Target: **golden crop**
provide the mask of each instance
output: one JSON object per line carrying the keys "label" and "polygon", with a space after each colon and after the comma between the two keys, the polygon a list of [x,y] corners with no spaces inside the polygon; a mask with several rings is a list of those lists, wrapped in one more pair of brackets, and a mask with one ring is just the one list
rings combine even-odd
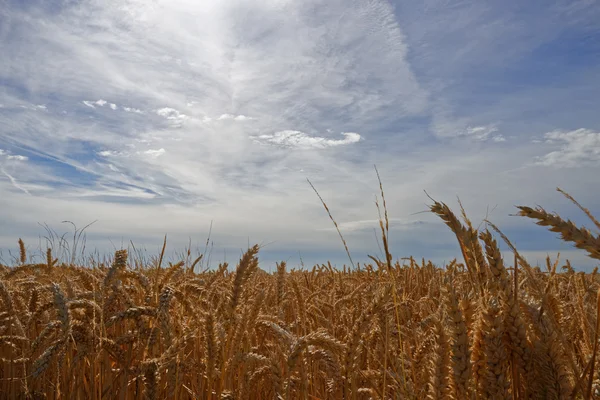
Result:
{"label": "golden crop", "polygon": [[[522,399],[595,398],[599,373],[597,351],[600,316],[599,298],[600,278],[596,271],[586,274],[547,260],[547,270],[532,267],[514,248],[515,260],[503,261],[492,231],[475,229],[463,213],[463,223],[445,204],[434,201],[431,208],[457,236],[463,262],[453,261],[443,269],[425,261],[393,262],[388,247],[386,218],[381,224],[387,260],[373,259],[373,264],[337,270],[326,264],[303,270],[289,270],[282,261],[273,275],[259,269],[257,245],[247,251],[234,269],[223,263],[216,270],[197,274],[190,259],[162,268],[162,256],[147,266],[129,264],[127,251],[119,250],[109,264],[92,266],[58,265],[49,249],[46,264],[28,264],[24,243],[20,240],[21,264],[12,267],[0,266],[0,394],[2,398],[61,399],[421,399]],[[600,260],[600,237],[540,208],[520,207],[520,215],[534,219],[595,258]],[[600,224],[581,205],[598,229]],[[491,223],[487,225],[508,241]]]}

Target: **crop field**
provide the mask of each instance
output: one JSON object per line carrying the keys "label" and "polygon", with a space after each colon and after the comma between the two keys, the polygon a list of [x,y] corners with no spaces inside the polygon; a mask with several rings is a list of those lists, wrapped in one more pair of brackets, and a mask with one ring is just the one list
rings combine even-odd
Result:
{"label": "crop field", "polygon": [[[394,260],[388,245],[387,211],[380,224],[386,259],[372,258],[372,264],[334,269],[328,263],[298,270],[280,262],[272,275],[259,268],[260,246],[250,247],[236,265],[221,264],[214,270],[198,272],[198,259],[166,264],[161,255],[143,265],[131,261],[126,249],[117,251],[109,263],[93,265],[59,264],[49,248],[46,263],[30,264],[22,240],[20,261],[13,266],[0,266],[0,393],[3,398],[58,399],[427,399],[588,399],[600,397],[598,346],[600,315],[600,278],[595,270],[591,273],[576,272],[569,262],[549,259],[544,267],[532,267],[513,246],[514,259],[503,260],[497,241],[511,242],[490,222],[481,231],[474,228],[464,212],[458,216],[445,204],[434,200],[429,210],[441,218],[457,237],[457,258],[442,268],[424,260]],[[540,208],[519,207],[519,214],[552,231],[593,258],[600,259],[600,238],[589,231]],[[565,194],[588,215],[597,229],[600,225],[591,213]]]}

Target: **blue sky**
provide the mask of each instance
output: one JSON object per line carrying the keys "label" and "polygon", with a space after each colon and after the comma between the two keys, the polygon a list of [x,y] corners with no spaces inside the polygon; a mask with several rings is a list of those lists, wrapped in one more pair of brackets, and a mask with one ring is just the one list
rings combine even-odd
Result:
{"label": "blue sky", "polygon": [[600,5],[595,0],[535,1],[479,1],[237,0],[8,1],[0,9],[0,227],[0,247],[5,261],[21,236],[33,251],[44,246],[42,223],[64,233],[71,228],[60,221],[73,220],[79,227],[98,219],[88,230],[88,247],[107,254],[129,240],[155,254],[167,233],[170,253],[181,251],[189,243],[202,249],[212,220],[213,261],[234,260],[249,243],[268,243],[261,254],[265,270],[281,259],[293,266],[326,262],[341,265],[348,262],[336,231],[306,179],[310,179],[328,204],[346,239],[355,261],[367,261],[367,254],[379,255],[374,232],[378,216],[374,201],[378,186],[373,164],[377,165],[383,181],[391,220],[390,240],[395,257],[425,257],[441,264],[461,254],[452,235],[433,214],[422,213],[430,202],[423,190],[458,211],[457,195],[476,224],[488,215],[534,264],[560,252],[582,270],[597,264],[529,220],[512,216],[516,205],[541,205],[579,223],[587,223],[576,208],[554,190],[559,185],[598,215],[600,211],[598,180],[600,169]]}

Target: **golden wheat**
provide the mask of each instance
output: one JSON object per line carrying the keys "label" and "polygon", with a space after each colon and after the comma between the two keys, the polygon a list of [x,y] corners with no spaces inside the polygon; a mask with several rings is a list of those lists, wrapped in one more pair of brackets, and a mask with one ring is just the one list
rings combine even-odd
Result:
{"label": "golden wheat", "polygon": [[[456,235],[463,258],[441,269],[426,261],[394,261],[389,251],[387,208],[380,224],[387,260],[339,270],[326,263],[309,269],[289,270],[282,261],[273,275],[259,269],[259,246],[252,247],[242,256],[233,272],[223,263],[215,271],[195,272],[200,257],[190,264],[188,259],[162,268],[164,252],[148,265],[130,264],[127,250],[117,250],[111,263],[87,267],[59,263],[48,249],[45,264],[28,264],[25,243],[19,239],[19,257],[14,267],[0,267],[0,398],[147,399],[488,399],[598,398],[600,375],[596,360],[600,325],[600,280],[596,270],[590,274],[575,272],[567,260],[562,267],[548,259],[545,271],[530,266],[494,224],[489,224],[515,251],[515,263],[511,266],[502,257],[495,237],[486,229],[480,232],[472,226],[461,206],[462,224],[446,204],[435,201],[431,208]],[[600,237],[540,208],[519,207],[521,215],[532,218],[595,258],[600,252]],[[561,191],[596,223],[589,211]]]}

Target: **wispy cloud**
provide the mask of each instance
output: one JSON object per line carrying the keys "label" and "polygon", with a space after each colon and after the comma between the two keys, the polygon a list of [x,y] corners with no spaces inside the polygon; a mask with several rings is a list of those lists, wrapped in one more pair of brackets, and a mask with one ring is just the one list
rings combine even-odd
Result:
{"label": "wispy cloud", "polygon": [[103,157],[107,157],[116,156],[122,153],[119,152],[110,150],[102,150],[104,151],[99,151],[97,154]]}
{"label": "wispy cloud", "polygon": [[454,118],[437,112],[437,109],[434,113],[434,119],[433,130],[437,136],[443,139],[452,138],[460,138],[482,142],[490,140],[493,142],[504,142],[506,139],[503,134],[499,133],[499,129],[495,124],[477,125],[468,125],[469,118]]}
{"label": "wispy cloud", "polygon": [[28,160],[28,157],[21,155],[8,155],[7,158],[9,160],[26,161]]}
{"label": "wispy cloud", "polygon": [[5,160],[23,161],[27,161],[28,157],[23,155],[17,154],[13,154],[10,152],[3,149],[0,149],[0,161],[4,159]]}
{"label": "wispy cloud", "polygon": [[[338,228],[345,233],[367,232],[372,233],[374,229],[379,235],[380,231],[380,221],[376,219],[365,220],[347,221],[338,223]],[[426,222],[422,220],[414,220],[395,218],[389,218],[388,221],[390,231],[397,231],[401,230],[408,231],[422,225],[426,224]],[[325,231],[336,231],[336,227],[330,227],[328,228],[324,228]]]}
{"label": "wispy cloud", "polygon": [[[106,105],[113,110],[117,110],[118,106],[117,105],[113,103],[109,103],[108,101],[101,99],[98,100],[93,102],[94,101],[85,100],[81,102],[88,107],[92,108],[96,108],[96,106],[102,107],[106,106]],[[127,109],[130,111],[133,109]]]}
{"label": "wispy cloud", "polygon": [[587,129],[580,129],[566,132],[562,131],[557,131],[549,132],[544,135],[545,140],[544,143],[558,149],[546,154],[538,158],[537,164],[545,166],[558,167],[556,168],[567,167],[571,168],[576,167],[596,166],[600,165],[600,133]]}
{"label": "wispy cloud", "polygon": [[186,116],[182,114],[178,111],[172,108],[165,107],[160,109],[156,110],[157,115],[161,116],[167,119],[176,120],[176,119],[185,118]]}
{"label": "wispy cloud", "polygon": [[[490,138],[490,135],[498,131],[498,128],[494,126],[477,126],[473,127],[467,127],[465,131],[459,132],[458,136],[465,136],[472,137],[478,140],[486,140]],[[497,137],[502,137],[500,136],[494,136]]]}
{"label": "wispy cloud", "polygon": [[243,121],[252,120],[255,119],[244,115],[238,115],[226,114],[222,114],[216,119],[219,120],[228,120]]}
{"label": "wispy cloud", "polygon": [[186,115],[181,113],[177,110],[167,107],[166,107],[156,110],[156,114],[166,119],[171,122],[172,126],[177,127],[181,127],[185,120],[190,118]]}
{"label": "wispy cloud", "polygon": [[164,148],[159,148],[161,149],[152,149],[144,151],[143,153],[154,157],[157,157],[164,154],[165,152]]}
{"label": "wispy cloud", "polygon": [[0,172],[6,176],[9,180],[12,185],[16,188],[30,196],[31,196],[31,194],[26,188],[19,184],[15,178],[11,175],[5,171],[4,167],[0,167]]}
{"label": "wispy cloud", "polygon": [[142,110],[135,108],[127,107],[123,107],[124,111],[134,113],[142,114],[143,112]]}
{"label": "wispy cloud", "polygon": [[287,130],[270,134],[265,134],[250,137],[260,143],[266,143],[288,147],[310,149],[310,148],[319,149],[357,143],[361,140],[361,136],[359,134],[346,132],[342,133],[345,139],[328,139],[323,137],[311,136],[303,132],[297,131]]}

